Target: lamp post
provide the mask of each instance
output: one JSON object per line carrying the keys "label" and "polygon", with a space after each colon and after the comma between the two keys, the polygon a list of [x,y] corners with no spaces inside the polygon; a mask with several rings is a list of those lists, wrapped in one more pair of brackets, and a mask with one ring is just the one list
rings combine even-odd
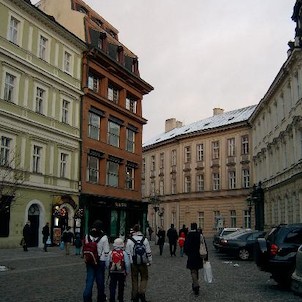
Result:
{"label": "lamp post", "polygon": [[149,199],[150,205],[151,203],[155,214],[154,217],[154,223],[155,233],[157,233],[157,214],[160,208],[160,200],[158,195],[155,191],[152,195],[150,195]]}
{"label": "lamp post", "polygon": [[253,188],[253,190],[250,195],[246,200],[248,205],[250,220],[250,227],[251,225],[251,216],[252,208],[254,205],[255,215],[255,229],[258,230],[263,231],[264,229],[264,194],[263,190],[261,186],[261,182],[259,182],[257,187],[254,183]]}
{"label": "lamp post", "polygon": [[248,205],[249,219],[249,226],[251,229],[252,220],[251,216],[253,203],[253,199],[250,197],[249,196],[246,200]]}

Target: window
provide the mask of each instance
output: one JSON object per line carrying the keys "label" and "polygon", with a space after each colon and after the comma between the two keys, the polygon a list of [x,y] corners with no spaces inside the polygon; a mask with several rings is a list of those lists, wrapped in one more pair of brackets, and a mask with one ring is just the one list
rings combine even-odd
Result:
{"label": "window", "polygon": [[119,172],[118,174],[119,168],[119,163],[111,161],[108,161],[107,164],[107,178],[106,183],[108,186],[117,187],[118,187],[118,182]]}
{"label": "window", "polygon": [[42,151],[42,147],[41,147],[34,145],[33,154],[33,172],[36,173],[41,173],[41,161]]}
{"label": "window", "polygon": [[69,122],[69,112],[70,102],[66,100],[63,100],[62,107],[62,122],[68,124]]}
{"label": "window", "polygon": [[173,151],[172,149],[171,156],[171,165],[174,166],[177,164],[177,153],[175,149]]}
{"label": "window", "polygon": [[10,151],[11,143],[11,139],[3,136],[1,136],[0,156],[0,165],[3,166],[9,166]]}
{"label": "window", "polygon": [[65,178],[67,177],[67,169],[68,155],[64,153],[61,153],[60,164],[60,177]]}
{"label": "window", "polygon": [[229,226],[233,227],[237,227],[237,221],[236,212],[235,210],[231,210],[230,213],[230,219],[231,225]]}
{"label": "window", "polygon": [[198,161],[203,161],[204,159],[204,145],[202,144],[198,144],[196,147],[197,158],[195,159]]}
{"label": "window", "polygon": [[132,167],[128,166],[126,168],[126,188],[132,190],[134,189],[135,171],[136,170]]}
{"label": "window", "polygon": [[159,183],[159,195],[164,195],[165,191],[164,193],[164,180],[160,180]]}
{"label": "window", "polygon": [[42,60],[46,60],[47,50],[47,45],[48,41],[45,37],[41,36],[40,35],[39,48],[39,58],[44,59]]}
{"label": "window", "polygon": [[72,72],[71,71],[71,54],[69,52],[65,51],[64,54],[64,71],[68,73]]}
{"label": "window", "polygon": [[41,88],[37,87],[36,92],[36,107],[35,109],[37,113],[43,114],[43,110],[45,99],[45,90]]}
{"label": "window", "polygon": [[251,228],[251,225],[250,214],[249,210],[244,210],[244,228]]}
{"label": "window", "polygon": [[177,189],[176,184],[176,178],[172,178],[171,181],[171,194],[176,194],[177,192],[176,187]]}
{"label": "window", "polygon": [[184,183],[184,189],[185,193],[190,193],[191,191],[191,176],[185,176]]}
{"label": "window", "polygon": [[228,153],[226,154],[230,157],[231,157],[235,156],[235,138],[231,138],[227,140],[227,151]]}
{"label": "window", "polygon": [[215,191],[220,189],[220,177],[219,173],[213,173],[213,190]]}
{"label": "window", "polygon": [[150,166],[151,170],[151,171],[155,171],[156,167],[156,165],[155,156],[153,156],[155,155],[151,156],[151,168]]}
{"label": "window", "polygon": [[96,114],[92,112],[89,112],[88,130],[88,137],[97,140],[99,140],[100,129],[100,125],[101,117]]}
{"label": "window", "polygon": [[14,92],[15,94],[16,78],[15,76],[8,73],[6,73],[5,81],[4,94],[4,100],[11,102],[13,102],[15,97]]}
{"label": "window", "polygon": [[160,153],[160,164],[159,162],[160,166],[160,169],[163,169],[164,167],[164,153]]}
{"label": "window", "polygon": [[212,159],[219,159],[219,141],[214,141],[216,142],[212,142]]}
{"label": "window", "polygon": [[229,189],[235,189],[236,187],[236,175],[235,171],[229,171],[228,174],[228,179]]}
{"label": "window", "polygon": [[186,146],[185,149],[185,163],[190,163],[191,161],[191,148],[190,146]]}
{"label": "window", "polygon": [[110,84],[108,87],[108,99],[113,102],[116,103],[118,103],[119,93],[118,89],[112,85]]}
{"label": "window", "polygon": [[128,97],[126,99],[126,109],[134,113],[136,113],[137,102],[132,98]]}
{"label": "window", "polygon": [[142,174],[145,175],[146,171],[146,160],[147,159],[143,158],[142,163]]}
{"label": "window", "polygon": [[242,155],[246,155],[249,154],[249,140],[248,136],[242,136],[241,139],[242,149],[241,151]]}
{"label": "window", "polygon": [[9,41],[14,43],[17,44],[18,44],[18,34],[20,23],[21,22],[16,19],[17,18],[11,17],[9,27],[9,38],[8,36]]}
{"label": "window", "polygon": [[111,146],[119,147],[120,139],[120,125],[111,121],[109,121],[108,124],[108,144],[113,145]]}
{"label": "window", "polygon": [[198,227],[202,229],[204,229],[205,221],[204,216],[204,212],[198,212]]}
{"label": "window", "polygon": [[135,132],[133,130],[129,129],[127,129],[126,134],[126,140],[127,140],[126,145],[126,149],[129,153],[130,152],[134,153],[135,151]]}
{"label": "window", "polygon": [[89,156],[88,155],[87,173],[87,181],[93,183],[98,183],[99,175],[99,160],[97,157]]}
{"label": "window", "polygon": [[204,175],[202,174],[198,175],[195,177],[197,178],[196,181],[196,190],[197,192],[201,192],[204,191]]}
{"label": "window", "polygon": [[223,224],[222,226],[220,225],[222,218],[220,214],[220,211],[216,210],[218,211],[214,211],[213,214],[215,228],[219,227],[223,227]]}
{"label": "window", "polygon": [[88,88],[94,91],[94,92],[98,92],[99,90],[99,81],[100,81],[98,77],[92,74],[91,73],[88,77]]}
{"label": "window", "polygon": [[242,172],[242,176],[243,188],[249,188],[250,186],[250,176],[249,169],[243,169]]}

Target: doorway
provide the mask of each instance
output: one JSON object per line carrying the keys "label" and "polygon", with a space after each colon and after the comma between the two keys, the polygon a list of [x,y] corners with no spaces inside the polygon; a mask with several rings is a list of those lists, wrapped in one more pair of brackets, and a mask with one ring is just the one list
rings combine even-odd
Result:
{"label": "doorway", "polygon": [[37,204],[32,204],[29,209],[28,212],[28,219],[31,223],[31,230],[32,234],[31,239],[29,245],[29,247],[37,247],[39,244],[39,238],[40,216],[40,212],[39,208]]}

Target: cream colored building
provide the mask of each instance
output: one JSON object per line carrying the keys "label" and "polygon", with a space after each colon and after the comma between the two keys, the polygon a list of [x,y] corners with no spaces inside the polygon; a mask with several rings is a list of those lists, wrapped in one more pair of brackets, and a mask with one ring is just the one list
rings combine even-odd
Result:
{"label": "cream colored building", "polygon": [[[81,84],[82,66],[82,53],[86,48],[86,44],[72,34],[34,6],[29,1],[17,0],[0,0],[0,139],[0,201],[6,196],[13,198],[13,202],[4,211],[0,211],[0,248],[14,247],[18,246],[22,237],[22,229],[27,220],[31,221],[33,236],[31,246],[42,246],[42,229],[46,222],[50,222],[52,232],[56,220],[53,213],[56,204],[59,212],[64,206],[64,225],[74,226],[74,216],[78,202],[79,189],[80,135]],[[16,174],[20,179],[16,182]]]}
{"label": "cream colored building", "polygon": [[289,56],[277,75],[264,97],[260,102],[250,119],[253,126],[252,136],[253,140],[253,162],[255,169],[255,183],[261,182],[264,190],[264,206],[265,228],[281,223],[289,223],[302,222],[302,98],[302,53],[301,48],[296,45],[293,49],[289,50]]}
{"label": "cream colored building", "polygon": [[179,230],[183,224],[189,227],[191,222],[197,222],[203,229],[206,236],[212,236],[218,227],[249,227],[254,224],[250,220],[250,214],[246,200],[251,191],[252,181],[252,163],[251,128],[248,121],[256,106],[251,106],[228,112],[215,108],[213,116],[183,127],[180,122],[173,118],[166,121],[166,128],[164,133],[147,142],[143,146],[143,177],[142,193],[146,202],[154,202],[149,205],[148,218],[149,224],[155,228],[162,225],[166,231],[172,222]]}

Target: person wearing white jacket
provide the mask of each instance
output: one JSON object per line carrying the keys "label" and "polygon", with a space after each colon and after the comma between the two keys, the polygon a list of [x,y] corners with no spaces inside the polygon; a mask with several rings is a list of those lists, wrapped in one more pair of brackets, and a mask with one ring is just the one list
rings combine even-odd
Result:
{"label": "person wearing white jacket", "polygon": [[[152,262],[152,254],[150,244],[147,238],[140,232],[140,227],[137,223],[133,228],[133,232],[132,237],[127,240],[126,248],[126,252],[127,252],[130,258],[131,266],[132,288],[132,294],[131,292],[133,302],[147,302],[145,297],[147,285],[148,277],[148,267]],[[136,261],[135,248],[136,242],[139,242],[143,240],[143,244],[145,249],[145,255],[141,256],[141,261]]]}

